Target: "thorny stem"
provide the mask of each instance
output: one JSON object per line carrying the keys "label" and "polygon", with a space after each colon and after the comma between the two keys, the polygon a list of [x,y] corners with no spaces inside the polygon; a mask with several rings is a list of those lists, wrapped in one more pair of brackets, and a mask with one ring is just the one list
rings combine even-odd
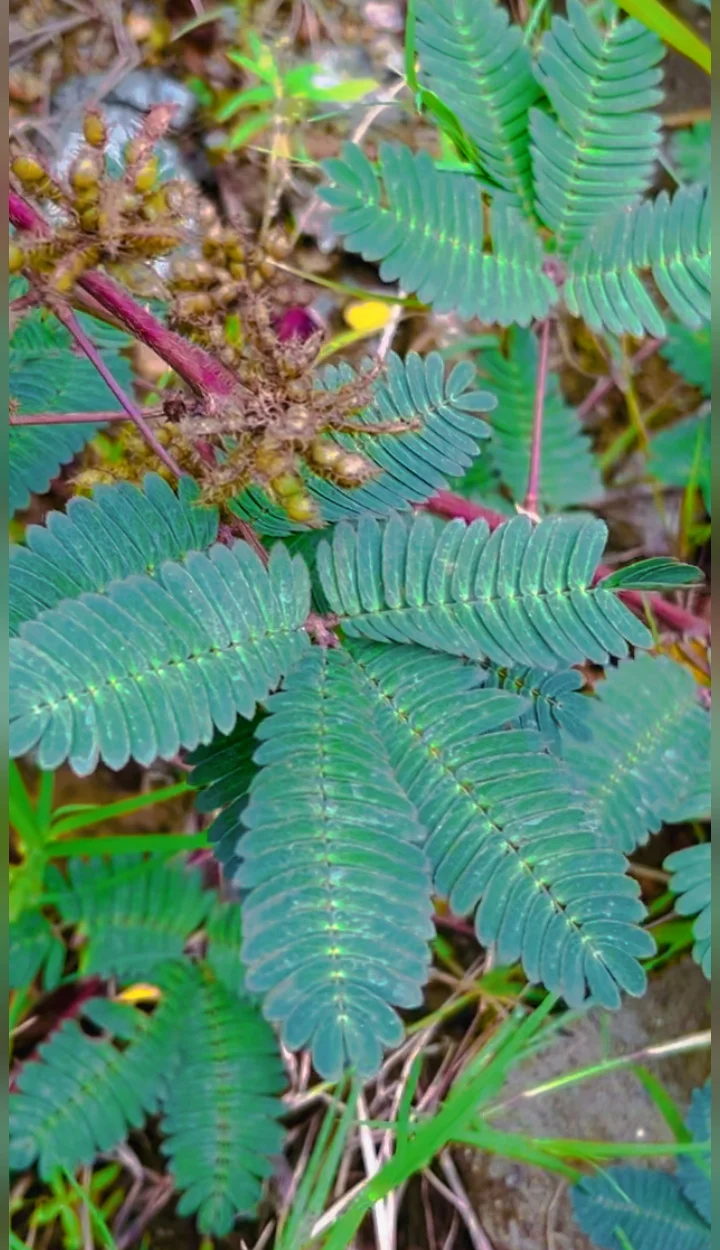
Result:
{"label": "thorny stem", "polygon": [[98,350],[83,330],[71,309],[60,303],[53,305],[53,312],[65,327],[93,365],[161,462],[179,479],[184,473],[175,460],[160,443],[142,413],[120,386],[103,360]]}
{"label": "thorny stem", "polygon": [[540,329],[540,346],[534,402],[529,478],[523,507],[524,511],[536,518],[537,514],[541,458],[545,392],[547,381],[550,334],[550,321],[547,317],[542,323]]}
{"label": "thorny stem", "polygon": [[[643,617],[645,616],[645,600],[647,599],[655,615],[680,633],[700,637],[707,637],[710,632],[710,622],[704,618],[696,615],[681,606],[667,601],[656,593],[642,594],[636,591],[620,591],[620,598]],[[491,530],[506,522],[509,518],[491,509],[478,505],[450,492],[442,491],[433,496],[424,506],[430,511],[449,518],[460,518],[469,523],[478,519],[484,519]],[[612,571],[606,566],[600,565],[596,571],[594,581],[600,580]]]}

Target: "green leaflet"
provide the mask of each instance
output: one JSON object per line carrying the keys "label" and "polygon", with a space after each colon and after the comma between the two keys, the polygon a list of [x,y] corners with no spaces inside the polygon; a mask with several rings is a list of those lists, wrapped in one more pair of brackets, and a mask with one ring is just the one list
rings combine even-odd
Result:
{"label": "green leaflet", "polygon": [[[117,401],[90,361],[74,352],[70,335],[61,324],[43,310],[35,309],[26,314],[18,325],[10,342],[9,366],[10,394],[17,404],[19,414],[112,411],[120,410]],[[76,423],[65,425],[31,426],[9,428],[10,473],[10,512],[26,508],[32,493],[44,493],[62,468],[103,426],[91,423]],[[100,337],[98,345],[102,358],[118,382],[125,388],[131,387],[132,375],[130,362],[119,354],[119,348],[127,344],[127,337],[105,328],[106,334]],[[81,317],[82,324],[94,335],[98,323],[91,318]]]}
{"label": "green leaflet", "polygon": [[528,110],[541,93],[533,76],[529,49],[524,45],[520,28],[510,24],[507,12],[492,0],[451,0],[441,4],[434,0],[419,0],[417,7],[416,43],[420,61],[420,78],[456,115],[476,148],[480,165],[500,188],[515,195],[528,216],[532,213],[532,185],[529,153]]}
{"label": "green leaflet", "polygon": [[600,222],[570,254],[564,288],[565,301],[571,313],[584,318],[591,328],[642,337],[645,332],[664,337],[665,323],[641,280],[650,272],[658,289],[677,319],[690,329],[701,329],[710,318],[710,192],[707,186],[680,187],[671,199],[664,191],[653,201],[624,209]]}
{"label": "green leaflet", "polygon": [[710,714],[700,705],[697,688],[689,671],[666,657],[640,656],[607,671],[606,680],[598,684],[591,715],[593,747],[591,751],[577,742],[565,741],[563,753],[569,767],[573,769],[599,828],[609,844],[629,855],[690,799],[697,815],[710,811]]}
{"label": "green leaflet", "polygon": [[286,1082],[275,1038],[255,1006],[236,997],[221,983],[203,979],[187,1006],[178,1034],[179,1078],[166,1082],[161,1126],[165,1139],[161,1145],[177,1188],[184,1191],[177,1206],[179,1215],[196,1213],[199,1232],[219,1237],[227,1236],[239,1215],[253,1215],[259,1199],[262,1181],[272,1173],[271,1157],[282,1153],[283,1133],[279,1120],[283,1110],[279,1095]]}
{"label": "green leaflet", "polygon": [[371,518],[362,518],[355,529],[342,522],[334,531],[332,542],[322,542],[318,548],[317,567],[323,590],[332,610],[342,617],[344,633],[382,641],[417,643],[428,648],[507,665],[516,663],[551,670],[588,659],[604,665],[610,655],[627,655],[627,640],[636,646],[650,646],[650,633],[609,590],[591,584],[608,532],[600,520],[566,517],[550,518],[533,527],[528,517],[519,516],[498,527],[491,535],[485,522],[450,521],[438,534],[430,518],[421,514],[409,523],[396,516],[382,526]]}
{"label": "green leaflet", "polygon": [[[481,374],[498,400],[498,407],[490,418],[492,435],[488,450],[488,458],[515,500],[521,502],[526,491],[532,439],[534,396],[537,374],[538,349],[536,337],[531,331],[514,328],[509,334],[506,354],[492,348],[479,352],[478,363]],[[569,505],[583,503],[602,494],[602,481],[587,440],[574,412],[563,400],[558,375],[550,372],[545,391],[542,452],[539,498],[543,510],[560,511]]]}
{"label": "green leaflet", "polygon": [[222,865],[228,880],[234,881],[240,861],[237,854],[237,844],[241,829],[240,818],[247,803],[250,784],[257,770],[253,760],[257,719],[250,721],[240,719],[229,735],[215,734],[209,744],[200,748],[187,758],[193,767],[189,782],[200,790],[194,803],[199,812],[212,812],[223,809],[208,829],[208,837],[215,856]]}
{"label": "green leaflet", "polygon": [[[365,514],[382,515],[406,509],[448,486],[448,479],[463,473],[478,455],[491,430],[480,416],[496,407],[495,398],[487,392],[476,389],[474,369],[466,363],[455,366],[445,378],[445,365],[439,353],[432,352],[423,358],[411,351],[404,360],[390,352],[385,372],[373,388],[373,402],[355,418],[358,424],[421,420],[420,429],[405,433],[367,436],[338,433],[332,437],[343,447],[361,452],[382,470],[379,476],[358,489],[345,490],[305,470],[304,477],[325,522],[331,523]],[[232,508],[264,534],[283,535],[305,528],[288,521],[286,514],[270,502],[260,489],[252,486],[235,500]],[[329,391],[353,379],[355,372],[346,364],[325,368],[322,385]]]}
{"label": "green leaflet", "polygon": [[608,214],[637,201],[652,183],[661,139],[661,118],[648,110],[661,101],[663,94],[658,88],[663,72],[656,66],[665,53],[660,39],[637,21],[617,18],[601,30],[591,21],[579,0],[568,0],[568,18],[553,16],[550,32],[544,34],[536,73],[558,117],[557,123],[539,108],[531,111],[533,169],[539,216],[554,231],[558,251],[567,253],[586,236],[589,229]]}
{"label": "green leaflet", "polygon": [[711,121],[701,121],[674,134],[670,142],[670,155],[678,174],[682,181],[690,183],[709,183],[711,172]]}
{"label": "green leaflet", "polygon": [[678,913],[685,916],[698,916],[692,929],[695,942],[692,955],[709,980],[711,973],[711,848],[709,843],[699,843],[672,853],[665,860],[663,868],[671,874],[670,888],[677,896],[675,907]]}
{"label": "green leaflet", "polygon": [[624,874],[625,857],[605,847],[596,825],[589,819],[571,773],[545,749],[545,737],[533,731],[506,728],[515,715],[516,696],[504,691],[478,687],[472,668],[448,657],[428,655],[417,648],[398,649],[353,643],[351,653],[375,702],[377,727],[387,747],[397,778],[417,810],[427,833],[425,848],[431,864],[435,890],[448,898],[451,911],[460,916],[473,911],[479,942],[492,947],[502,965],[521,959],[528,980],[540,982],[575,1006],[588,994],[611,1009],[620,1005],[620,989],[639,996],[645,991],[645,974],[636,959],[654,951],[652,936],[636,926],[644,912],[637,884]]}
{"label": "green leaflet", "polygon": [[41,971],[43,988],[47,991],[54,989],[60,981],[65,959],[65,946],[46,918],[37,912],[26,912],[9,926],[9,985],[11,989],[23,989],[30,985]]}
{"label": "green leaflet", "polygon": [[690,1132],[694,1141],[707,1143],[707,1150],[699,1157],[679,1156],[677,1169],[677,1176],[685,1198],[689,1201],[709,1226],[711,1222],[712,1193],[711,1188],[711,1083],[709,1078],[702,1087],[693,1091],[686,1126]]}
{"label": "green leaflet", "polygon": [[555,287],[543,270],[543,248],[531,225],[513,209],[496,200],[491,211],[488,231],[493,251],[483,250],[485,231],[481,193],[471,176],[437,171],[428,153],[412,154],[406,147],[380,143],[380,177],[358,146],[346,142],[342,149],[342,158],[323,162],[332,184],[321,189],[321,196],[335,208],[334,228],[345,237],[345,247],[369,260],[380,261],[380,278],[386,282],[398,281],[404,290],[413,293],[440,312],[456,311],[465,320],[475,316],[488,323],[529,325],[532,319],[544,317],[556,299]]}
{"label": "green leaflet", "polygon": [[[626,1250],[628,1244],[634,1250],[711,1250],[710,1228],[683,1196],[675,1176],[639,1168],[622,1166],[610,1168],[593,1176],[585,1177],[573,1187],[572,1194],[574,1214],[581,1229],[600,1250]],[[624,1242],[619,1238],[618,1229],[624,1236]]]}
{"label": "green leaflet", "polygon": [[11,754],[15,757],[35,748],[40,767],[51,771],[67,758],[79,776],[92,772],[100,758],[117,770],[131,757],[146,765],[158,757],[172,758],[182,746],[191,749],[210,741],[215,727],[229,734],[238,715],[251,718],[257,704],[293,666],[310,642],[303,626],[310,606],[307,567],[279,545],[273,550],[267,571],[249,546],[240,541],[231,548],[216,544],[208,554],[190,553],[183,564],[167,561],[155,578],[138,574],[110,584],[105,595],[85,593],[23,624],[18,638],[11,639]]}
{"label": "green leaflet", "polygon": [[664,486],[686,489],[689,485],[694,472],[696,484],[700,487],[704,508],[710,514],[712,505],[711,416],[710,411],[701,411],[674,424],[655,435],[650,442],[645,472]]}
{"label": "green leaflet", "polygon": [[268,700],[269,715],[256,730],[261,744],[254,756],[259,766],[242,819],[247,830],[238,847],[243,862],[236,880],[250,891],[243,905],[243,959],[247,966],[247,988],[263,994],[265,1017],[281,1024],[284,1043],[291,1048],[309,1047],[316,1070],[327,1079],[337,1079],[348,1064],[365,1078],[378,1071],[384,1047],[400,1043],[404,1027],[391,1006],[419,1006],[429,963],[428,941],[432,935],[429,873],[419,842],[423,835],[414,809],[395,780],[355,668],[344,651],[313,649],[285,681],[283,691]]}
{"label": "green leaflet", "polygon": [[27,527],[23,545],[10,545],[9,599],[11,633],[17,633],[22,622],[36,618],[44,610],[87,591],[105,593],[110,583],[141,572],[154,576],[165,560],[183,560],[189,552],[207,550],[217,537],[218,509],[198,505],[199,488],[192,478],[182,477],[176,493],[155,473],[145,476],[142,490],[126,482],[96,488],[92,499],[76,497],[69,501],[66,512],[50,512],[44,524]]}
{"label": "green leaflet", "polygon": [[698,387],[706,398],[711,395],[711,383],[712,351],[709,325],[694,332],[681,324],[673,324],[668,327],[668,338],[661,346],[660,352],[676,372],[692,385]]}
{"label": "green leaflet", "polygon": [[64,922],[78,926],[88,937],[82,960],[83,974],[117,978],[122,985],[134,980],[149,982],[164,963],[182,957],[186,941],[201,925],[209,910],[213,895],[203,890],[200,873],[178,861],[144,860],[140,855],[114,856],[110,861],[73,859],[68,862],[68,891],[60,896],[57,904]]}
{"label": "green leaflet", "polygon": [[485,687],[509,690],[530,703],[517,720],[518,728],[533,727],[543,734],[554,751],[561,754],[563,735],[568,735],[580,742],[586,742],[592,738],[591,718],[592,704],[588,698],[578,693],[584,684],[583,675],[574,668],[548,674],[543,670],[517,666],[505,668],[485,660],[483,666],[487,673]]}

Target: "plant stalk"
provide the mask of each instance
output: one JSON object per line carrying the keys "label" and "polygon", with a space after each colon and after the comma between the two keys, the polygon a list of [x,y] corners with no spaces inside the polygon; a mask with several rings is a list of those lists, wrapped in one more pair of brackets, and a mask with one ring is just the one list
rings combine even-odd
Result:
{"label": "plant stalk", "polygon": [[540,473],[541,465],[544,403],[548,369],[550,333],[550,321],[547,317],[541,324],[539,358],[534,403],[529,479],[523,507],[524,511],[537,519]]}

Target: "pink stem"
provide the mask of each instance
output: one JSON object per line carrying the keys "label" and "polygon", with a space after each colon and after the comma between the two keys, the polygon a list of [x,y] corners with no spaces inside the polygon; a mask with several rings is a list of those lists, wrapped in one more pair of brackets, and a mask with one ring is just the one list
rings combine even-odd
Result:
{"label": "pink stem", "polygon": [[508,520],[507,516],[494,510],[473,503],[454,493],[447,491],[439,491],[424,504],[424,508],[433,513],[451,519],[459,518],[464,520],[468,523],[478,519],[484,519],[488,524],[490,529],[493,530]]}
{"label": "pink stem", "polygon": [[161,462],[179,479],[184,474],[175,460],[166,450],[159,441],[141,412],[119,385],[106,365],[95,346],[82,329],[72,311],[63,305],[58,305],[52,309],[56,315],[94,366]]}
{"label": "pink stem", "polygon": [[[230,396],[239,389],[234,375],[209,353],[166,328],[103,273],[92,271],[81,276],[77,284],[136,337],[153,350],[199,395]],[[40,214],[20,196],[10,190],[9,197],[9,219],[17,229],[47,236],[51,233],[50,227]]]}
{"label": "pink stem", "polygon": [[544,405],[548,368],[550,332],[550,321],[547,317],[541,324],[539,357],[534,402],[529,478],[523,508],[530,514],[537,514],[540,472],[541,464]]}
{"label": "pink stem", "polygon": [[[59,414],[49,414],[45,413],[10,416],[9,421],[10,426],[41,426],[89,423],[102,423],[126,421],[129,419],[126,413],[114,412],[74,412]],[[145,419],[158,419],[164,415],[160,412],[145,412]]]}
{"label": "pink stem", "polygon": [[[586,397],[576,409],[577,417],[582,421],[605,395],[609,393],[617,384],[617,379],[611,374],[598,380]],[[648,358],[658,350],[665,340],[661,338],[655,338],[647,341],[630,360],[630,367],[633,371]]]}
{"label": "pink stem", "polygon": [[[692,613],[678,605],[667,601],[658,594],[650,592],[646,597],[638,591],[620,591],[620,598],[630,607],[644,615],[644,598],[648,598],[653,614],[680,633],[700,637],[710,636],[710,621]],[[475,504],[450,492],[442,491],[433,496],[424,506],[429,511],[448,518],[460,518],[468,523],[478,519],[484,519],[492,530],[506,522],[509,518],[489,508]],[[594,581],[599,581],[612,571],[602,564],[596,571]]]}

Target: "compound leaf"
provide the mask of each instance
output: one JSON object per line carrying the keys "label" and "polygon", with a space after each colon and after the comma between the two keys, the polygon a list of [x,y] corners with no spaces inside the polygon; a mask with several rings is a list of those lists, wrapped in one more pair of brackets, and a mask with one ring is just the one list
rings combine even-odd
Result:
{"label": "compound leaf", "polygon": [[148,766],[156,757],[172,758],[182,746],[192,749],[211,740],[214,727],[229,734],[239,714],[250,719],[257,705],[294,664],[310,641],[303,627],[310,603],[307,568],[298,556],[293,560],[280,544],[273,550],[267,570],[248,545],[240,541],[231,548],[218,544],[206,554],[191,552],[183,563],[165,562],[155,578],[139,574],[109,584],[104,595],[86,592],[22,624],[19,637],[11,639],[11,753],[14,757],[36,748],[39,766],[50,771],[67,759],[78,775],[91,773],[100,759],[116,770],[132,758]]}
{"label": "compound leaf", "polygon": [[391,1006],[418,1007],[429,964],[428,941],[432,934],[429,872],[419,843],[423,835],[414,808],[396,782],[356,671],[344,651],[314,648],[285,681],[283,691],[267,701],[270,714],[258,727],[257,771],[242,819],[247,830],[237,848],[243,862],[236,880],[250,891],[243,904],[243,953],[249,990],[264,994],[264,1015],[281,1024],[283,1039],[290,1048],[309,1047],[316,1070],[326,1079],[337,1079],[347,1065],[366,1077],[379,1070],[383,1048],[402,1041],[403,1025]]}
{"label": "compound leaf", "polygon": [[694,1090],[692,1094],[686,1125],[696,1143],[707,1143],[707,1148],[701,1156],[681,1155],[678,1160],[677,1176],[684,1195],[706,1222],[710,1225],[712,1200],[711,1181],[711,1084],[709,1079],[702,1087]]}
{"label": "compound leaf", "polygon": [[606,680],[598,684],[592,710],[593,749],[589,751],[576,742],[564,741],[563,753],[569,767],[574,769],[599,827],[610,844],[628,855],[665,821],[672,819],[674,810],[692,798],[699,810],[710,808],[710,714],[700,705],[696,684],[687,669],[665,657],[640,656],[606,672]]}
{"label": "compound leaf", "polygon": [[29,986],[42,970],[43,988],[48,991],[56,987],[60,980],[65,958],[64,945],[46,918],[38,912],[26,912],[9,925],[9,989],[21,989]]}
{"label": "compound leaf", "polygon": [[533,214],[529,150],[528,110],[541,94],[532,72],[530,52],[523,42],[521,28],[510,24],[507,12],[492,0],[449,0],[448,4],[434,0],[419,0],[416,11],[416,45],[420,62],[420,79],[454,112],[476,149],[480,166],[499,187],[514,195],[528,216]]}
{"label": "compound leaf", "polygon": [[196,1214],[199,1232],[219,1237],[229,1234],[238,1215],[253,1215],[259,1198],[262,1180],[271,1174],[271,1157],[282,1152],[283,1132],[279,1122],[283,1109],[279,1096],[285,1082],[277,1044],[271,1030],[254,1004],[239,999],[223,984],[205,979],[197,986],[179,1033],[179,1061],[182,1079],[166,1083],[161,1126],[165,1139],[161,1145],[177,1188],[183,1192],[178,1204],[179,1215]]}
{"label": "compound leaf", "polygon": [[571,314],[582,317],[592,329],[642,337],[646,331],[663,338],[666,332],[665,323],[644,286],[643,277],[650,273],[661,295],[680,322],[691,329],[700,330],[710,319],[710,231],[711,211],[709,186],[680,187],[671,199],[663,190],[654,200],[619,210],[596,225],[570,255],[564,287],[564,298]]}
{"label": "compound leaf", "polygon": [[667,1174],[633,1167],[612,1167],[593,1176],[585,1177],[572,1188],[574,1214],[581,1229],[600,1250],[626,1250],[629,1244],[633,1250],[711,1250],[710,1228],[684,1197],[676,1177]]}
{"label": "compound leaf", "polygon": [[426,851],[430,860],[436,892],[448,898],[451,911],[458,916],[473,912],[479,942],[494,947],[497,961],[506,965],[520,959],[530,981],[538,981],[577,1007],[589,994],[609,1008],[619,1007],[621,990],[640,996],[645,990],[645,973],[636,958],[653,952],[653,937],[636,925],[644,913],[637,884],[625,875],[626,861],[616,850],[607,848],[597,827],[588,816],[571,773],[546,748],[545,738],[534,730],[506,728],[515,715],[517,696],[497,689],[477,688],[478,676],[473,667],[447,656],[431,656],[419,649],[353,643],[351,653],[375,702],[377,725],[397,775],[427,831]]}
{"label": "compound leaf", "polygon": [[531,110],[532,154],[539,216],[554,233],[558,251],[567,252],[583,239],[591,227],[609,213],[637,201],[652,183],[661,137],[661,118],[649,110],[663,98],[658,86],[663,73],[656,67],[664,52],[661,40],[638,21],[613,18],[602,31],[592,22],[579,0],[568,0],[567,19],[554,15],[549,32],[544,35],[536,71],[557,115],[557,122],[539,109]]}
{"label": "compound leaf", "polygon": [[[371,261],[381,261],[380,276],[384,282],[398,281],[404,290],[414,293],[440,313],[454,311],[466,320],[475,316],[489,323],[529,325],[533,318],[544,318],[557,296],[551,279],[543,272],[543,248],[531,225],[514,209],[496,200],[485,224],[481,189],[466,174],[437,171],[428,153],[413,154],[404,146],[380,143],[380,176],[356,144],[344,143],[341,158],[323,162],[332,184],[321,189],[321,195],[337,210],[333,226],[345,239],[345,247]],[[483,247],[487,234],[492,251]]]}
{"label": "compound leaf", "polygon": [[127,482],[96,487],[92,499],[77,496],[69,501],[66,512],[51,512],[43,525],[32,525],[26,528],[23,545],[10,545],[9,599],[11,633],[17,633],[22,621],[34,619],[44,610],[55,606],[66,598],[77,598],[83,592],[105,593],[111,582],[142,572],[154,577],[165,560],[183,560],[190,551],[206,551],[217,537],[218,509],[198,505],[199,488],[191,477],[182,477],[176,492],[155,473],[146,475],[141,489]]}
{"label": "compound leaf", "polygon": [[650,646],[650,634],[609,589],[591,584],[605,541],[607,529],[600,520],[556,516],[534,526],[526,516],[518,516],[490,532],[485,521],[452,521],[438,532],[430,518],[423,514],[408,522],[396,515],[383,526],[371,518],[362,518],[355,529],[344,522],[336,527],[331,543],[323,540],[318,549],[317,570],[330,608],[341,616],[346,635],[417,645],[505,665],[518,664],[541,667],[549,671],[588,659],[604,665],[610,655],[627,655],[626,639],[638,646]]}

